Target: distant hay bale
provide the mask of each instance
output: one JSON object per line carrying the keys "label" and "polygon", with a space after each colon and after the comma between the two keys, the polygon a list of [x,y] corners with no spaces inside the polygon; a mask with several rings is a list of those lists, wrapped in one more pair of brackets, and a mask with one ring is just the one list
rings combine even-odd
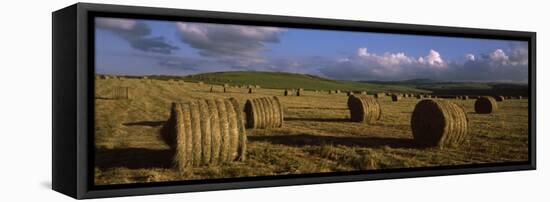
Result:
{"label": "distant hay bale", "polygon": [[391,97],[392,101],[395,102],[399,101],[400,97],[400,96],[396,94],[392,94]]}
{"label": "distant hay bale", "polygon": [[361,93],[359,94],[363,95],[367,95],[367,92],[365,91],[361,91]]}
{"label": "distant hay bale", "polygon": [[347,94],[347,96],[350,96],[354,94],[353,91],[348,91]]}
{"label": "distant hay bale", "polygon": [[462,100],[468,100],[469,98],[469,96],[461,96]]}
{"label": "distant hay bale", "polygon": [[379,104],[377,100],[372,97],[364,95],[353,95],[348,97],[347,103],[350,113],[351,121],[356,122],[371,123],[381,118],[381,109]]}
{"label": "distant hay bale", "polygon": [[122,87],[118,86],[120,87],[115,87],[112,89],[112,93],[111,98],[114,99],[130,99],[129,91],[129,87]]}
{"label": "distant hay bale", "polygon": [[284,91],[284,96],[289,96],[289,91],[290,90],[286,89]]}
{"label": "distant hay bale", "polygon": [[253,88],[254,88],[254,86],[249,84],[248,86],[247,84],[247,88],[250,88],[248,89]]}
{"label": "distant hay bale", "polygon": [[296,96],[303,96],[304,94],[304,89],[303,88],[299,88],[296,92]]}
{"label": "distant hay bale", "polygon": [[516,98],[520,100],[522,99],[522,96],[517,96]]}
{"label": "distant hay bale", "polygon": [[210,88],[210,92],[214,92],[214,87],[212,85]]}
{"label": "distant hay bale", "polygon": [[374,98],[381,98],[385,97],[385,93],[376,93],[375,95],[374,93]]}
{"label": "distant hay bale", "polygon": [[261,86],[259,85],[255,85],[255,88],[261,88]]}
{"label": "distant hay bale", "polygon": [[339,90],[335,90],[335,94],[338,94],[342,91]]}
{"label": "distant hay bale", "polygon": [[229,88],[229,84],[226,83],[222,86],[225,88]]}
{"label": "distant hay bale", "polygon": [[416,95],[417,100],[418,99],[422,99],[422,95],[418,94],[420,95]]}
{"label": "distant hay bale", "polygon": [[246,115],[246,128],[273,128],[282,127],[283,123],[283,107],[280,102],[278,98],[274,96],[275,97],[266,97],[251,99],[247,100],[245,104],[244,111]]}
{"label": "distant hay bale", "polygon": [[494,98],[497,102],[501,102],[505,100],[504,96],[494,96]]}
{"label": "distant hay bale", "polygon": [[251,88],[249,88],[248,91],[249,94],[252,94],[253,93],[253,89]]}
{"label": "distant hay bale", "polygon": [[333,94],[333,92],[334,91],[330,90],[329,89],[328,94]]}
{"label": "distant hay bale", "polygon": [[476,113],[481,114],[489,114],[494,112],[499,108],[495,99],[491,97],[486,96],[484,97],[478,98],[475,103],[475,109]]}
{"label": "distant hay bale", "polygon": [[175,165],[178,169],[183,170],[194,166],[211,165],[232,161],[241,161],[245,160],[246,150],[246,135],[244,127],[243,115],[236,100],[232,98],[228,99],[202,100],[196,100],[186,103],[173,103],[171,109],[171,116],[161,130],[161,136],[174,152],[173,161]]}
{"label": "distant hay bale", "polygon": [[468,134],[468,121],[463,108],[451,102],[443,100],[425,99],[416,104],[416,105],[411,118],[411,127],[415,142],[421,146],[440,146],[438,147],[455,146],[465,141]]}

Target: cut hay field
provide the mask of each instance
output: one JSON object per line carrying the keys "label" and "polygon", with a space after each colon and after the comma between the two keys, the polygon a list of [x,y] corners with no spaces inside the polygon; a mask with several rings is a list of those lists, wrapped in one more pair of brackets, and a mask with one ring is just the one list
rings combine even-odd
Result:
{"label": "cut hay field", "polygon": [[[466,109],[469,125],[469,135],[465,144],[450,148],[421,148],[413,146],[410,120],[415,104],[420,100],[415,98],[405,98],[393,103],[389,96],[378,99],[382,112],[382,118],[372,124],[349,122],[350,115],[346,105],[347,97],[345,93],[329,95],[327,92],[315,93],[306,89],[303,96],[283,96],[283,90],[262,88],[249,95],[247,88],[229,88],[225,94],[221,85],[214,86],[214,92],[210,92],[211,85],[188,82],[184,83],[164,80],[131,78],[117,79],[98,79],[96,80],[95,137],[95,185],[225,178],[330,172],[400,168],[524,161],[528,160],[528,99],[513,99],[498,103],[499,107],[498,112],[491,114],[475,114],[474,109],[475,99],[463,100],[451,100]],[[284,107],[284,123],[283,128],[246,130],[248,140],[246,161],[225,163],[221,165],[196,167],[181,172],[173,167],[171,153],[168,145],[159,137],[160,130],[170,115],[171,102],[183,102],[198,98],[218,98],[235,97],[242,106],[248,98],[278,96]],[[129,99],[111,99],[113,91],[117,87],[128,87]]]}

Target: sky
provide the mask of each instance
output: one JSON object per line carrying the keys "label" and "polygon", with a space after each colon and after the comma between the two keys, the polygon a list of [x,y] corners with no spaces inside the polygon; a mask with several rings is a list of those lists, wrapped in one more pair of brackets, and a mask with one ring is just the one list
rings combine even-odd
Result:
{"label": "sky", "polygon": [[452,81],[475,81],[486,82],[499,81],[528,82],[528,43],[523,41],[497,40],[431,36],[308,29],[186,22],[97,17],[95,21],[95,56],[96,74],[138,75],[186,75],[209,72],[232,71],[266,71],[310,74],[338,80],[387,81],[418,79],[428,79]]}

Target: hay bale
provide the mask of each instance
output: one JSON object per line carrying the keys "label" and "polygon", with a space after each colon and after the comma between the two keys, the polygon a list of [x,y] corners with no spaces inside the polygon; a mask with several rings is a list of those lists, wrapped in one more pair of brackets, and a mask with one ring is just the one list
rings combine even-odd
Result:
{"label": "hay bale", "polygon": [[296,92],[296,96],[303,96],[304,94],[304,89],[303,88],[299,88]]}
{"label": "hay bale", "polygon": [[469,98],[469,96],[461,96],[462,100],[468,100]]}
{"label": "hay bale", "polygon": [[229,84],[226,83],[222,86],[225,88],[229,88]]}
{"label": "hay bale", "polygon": [[283,123],[283,107],[281,103],[277,97],[265,97],[252,99],[247,100],[245,104],[244,111],[246,115],[246,128],[273,128],[282,127]]}
{"label": "hay bale", "polygon": [[333,94],[333,92],[334,91],[330,90],[329,89],[328,94]]}
{"label": "hay bale", "polygon": [[520,100],[522,99],[522,96],[517,96],[516,98]]}
{"label": "hay bale", "polygon": [[112,90],[111,98],[114,99],[128,99],[130,98],[129,91],[129,87],[122,87],[118,86],[120,87],[114,87]]}
{"label": "hay bale", "polygon": [[361,91],[361,93],[359,94],[363,95],[367,95],[367,92],[365,91]]}
{"label": "hay bale", "polygon": [[214,87],[212,86],[211,85],[210,92],[214,92]]}
{"label": "hay bale", "polygon": [[383,98],[385,95],[385,93],[375,93],[374,96],[374,98]]}
{"label": "hay bale", "polygon": [[465,141],[468,134],[468,123],[466,115],[463,108],[451,102],[443,100],[425,99],[416,104],[416,105],[411,118],[411,127],[415,142],[421,146],[440,146],[438,147],[455,146]]}
{"label": "hay bale", "polygon": [[391,96],[392,101],[395,102],[399,101],[400,97],[399,95],[393,94]]}
{"label": "hay bale", "polygon": [[495,112],[498,108],[498,106],[496,101],[494,98],[485,96],[477,99],[474,106],[476,113],[481,114],[489,114]]}
{"label": "hay bale", "polygon": [[253,93],[253,89],[251,88],[249,88],[248,93],[251,94]]}
{"label": "hay bale", "polygon": [[422,99],[422,95],[418,94],[420,95],[416,95],[417,100],[418,99]]}
{"label": "hay bale", "polygon": [[342,91],[339,90],[335,90],[335,94],[338,94]]}
{"label": "hay bale", "polygon": [[501,102],[505,100],[504,96],[494,96],[494,98],[497,102]]}
{"label": "hay bale", "polygon": [[196,100],[186,103],[173,103],[171,109],[171,114],[169,119],[163,127],[161,135],[166,142],[174,152],[174,164],[181,170],[194,166],[217,164],[229,161],[244,161],[246,152],[246,136],[243,115],[236,100],[232,98],[228,99],[204,100]]}
{"label": "hay bale", "polygon": [[261,88],[260,85],[255,85],[255,88]]}
{"label": "hay bale", "polygon": [[356,122],[371,123],[381,118],[381,109],[379,103],[372,97],[364,95],[356,96],[358,95],[353,95],[348,97],[347,103],[350,113],[351,121]]}
{"label": "hay bale", "polygon": [[354,94],[353,91],[348,91],[347,94],[347,96],[350,96]]}
{"label": "hay bale", "polygon": [[284,91],[284,96],[289,96],[289,91],[290,90],[286,89]]}

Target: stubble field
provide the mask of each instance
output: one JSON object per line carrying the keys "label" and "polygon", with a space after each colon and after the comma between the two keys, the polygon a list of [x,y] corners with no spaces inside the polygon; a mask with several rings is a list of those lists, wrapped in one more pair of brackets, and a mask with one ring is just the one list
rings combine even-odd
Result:
{"label": "stubble field", "polygon": [[[393,103],[389,97],[378,98],[382,111],[382,118],[374,124],[355,123],[349,121],[349,111],[346,104],[347,98],[346,93],[332,94],[325,92],[316,93],[306,89],[304,96],[283,96],[283,89],[257,89],[250,95],[247,88],[229,88],[225,94],[221,86],[214,86],[214,92],[210,92],[211,85],[194,83],[148,79],[96,79],[95,118],[95,185],[210,179],[331,172],[421,167],[525,161],[528,159],[528,99],[515,99],[499,102],[499,110],[492,114],[475,114],[473,105],[476,99],[462,100],[451,100],[466,109],[469,125],[469,136],[465,144],[452,148],[422,148],[414,146],[410,126],[410,117],[415,105],[420,100],[415,98],[405,98]],[[246,162],[233,162],[220,165],[198,167],[181,172],[173,167],[171,152],[168,146],[160,137],[160,130],[170,114],[171,102],[183,102],[199,98],[218,98],[235,97],[242,106],[248,98],[278,96],[284,107],[284,124],[282,128],[246,130],[248,138]],[[112,99],[112,92],[115,87],[129,87],[130,99]]]}

